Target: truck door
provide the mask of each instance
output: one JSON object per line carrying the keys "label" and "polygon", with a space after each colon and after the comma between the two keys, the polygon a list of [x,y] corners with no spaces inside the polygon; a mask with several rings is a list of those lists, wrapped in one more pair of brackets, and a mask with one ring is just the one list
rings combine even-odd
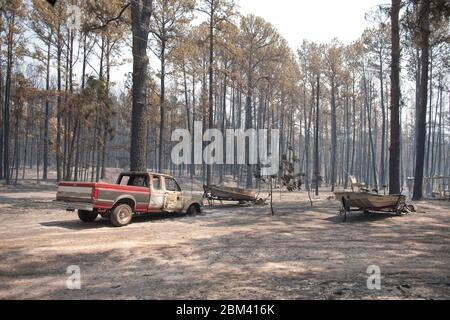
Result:
{"label": "truck door", "polygon": [[164,200],[165,192],[162,185],[162,181],[161,176],[156,175],[152,175],[151,178],[150,191],[150,195],[149,210],[162,210],[164,204]]}
{"label": "truck door", "polygon": [[178,184],[173,178],[165,177],[165,190],[164,207],[164,211],[171,212],[180,212],[183,208],[183,197],[181,189]]}

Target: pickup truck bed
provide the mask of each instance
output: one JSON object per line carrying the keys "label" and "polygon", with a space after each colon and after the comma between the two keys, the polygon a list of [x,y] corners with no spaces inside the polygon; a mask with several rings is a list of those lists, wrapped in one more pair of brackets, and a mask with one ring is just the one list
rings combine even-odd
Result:
{"label": "pickup truck bed", "polygon": [[57,201],[61,201],[66,202],[68,206],[75,206],[78,204],[82,204],[92,209],[111,209],[113,203],[119,198],[124,195],[128,195],[132,199],[136,201],[134,208],[136,212],[149,212],[148,204],[150,195],[149,188],[145,187],[127,186],[113,184],[101,183],[62,182],[61,182],[58,184]]}

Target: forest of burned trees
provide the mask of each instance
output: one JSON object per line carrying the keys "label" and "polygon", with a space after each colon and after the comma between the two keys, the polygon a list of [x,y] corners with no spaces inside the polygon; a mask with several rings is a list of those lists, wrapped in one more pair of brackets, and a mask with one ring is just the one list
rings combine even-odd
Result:
{"label": "forest of burned trees", "polygon": [[[0,178],[10,184],[22,179],[96,181],[104,178],[108,167],[152,170],[201,177],[208,183],[220,183],[227,175],[247,187],[254,186],[255,167],[250,165],[176,166],[170,161],[172,131],[176,128],[193,129],[193,121],[203,121],[203,128],[275,128],[280,130],[280,156],[297,165],[304,174],[304,188],[313,188],[317,181],[331,189],[349,186],[348,174],[352,174],[367,185],[380,190],[393,179],[391,191],[401,192],[409,176],[421,182],[423,176],[450,175],[450,48],[449,3],[444,0],[393,0],[392,5],[369,8],[366,17],[368,27],[357,41],[346,45],[336,39],[324,44],[305,41],[294,51],[270,23],[254,15],[241,15],[232,0],[167,0],[57,1],[54,6],[39,0],[10,0],[2,2],[0,33]],[[119,81],[111,76],[129,64],[133,65]],[[74,27],[73,14],[76,7],[81,8],[80,27]],[[417,199],[422,196],[417,183]]]}

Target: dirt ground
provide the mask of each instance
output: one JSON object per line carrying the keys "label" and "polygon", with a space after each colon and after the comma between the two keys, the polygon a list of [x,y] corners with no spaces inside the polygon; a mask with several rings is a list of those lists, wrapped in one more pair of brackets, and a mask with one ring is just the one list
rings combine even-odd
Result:
{"label": "dirt ground", "polygon": [[[150,215],[134,216],[132,225],[115,229],[106,218],[90,223],[80,222],[75,213],[67,213],[51,202],[55,196],[54,185],[32,188],[0,187],[0,299],[381,299],[450,299],[450,202],[418,202],[419,212],[404,216],[352,213],[345,224],[337,214],[339,204],[326,193],[313,199],[314,207],[310,206],[306,193],[275,194],[275,216],[271,216],[269,207],[238,206],[229,203],[205,208],[203,214],[195,216],[167,215]],[[81,272],[81,290],[70,290],[66,288],[67,268],[71,265],[79,265]],[[367,289],[367,267],[375,264],[381,269],[381,290]]]}

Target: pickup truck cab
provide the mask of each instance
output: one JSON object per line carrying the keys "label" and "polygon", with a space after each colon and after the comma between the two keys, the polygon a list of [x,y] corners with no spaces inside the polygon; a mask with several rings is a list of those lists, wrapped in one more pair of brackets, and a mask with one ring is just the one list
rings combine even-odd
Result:
{"label": "pickup truck cab", "polygon": [[175,178],[162,174],[143,172],[123,172],[119,176],[115,184],[88,182],[59,182],[55,201],[63,203],[67,211],[73,211],[77,210],[80,220],[87,222],[94,221],[98,215],[109,218],[113,225],[118,227],[128,225],[131,221],[133,213],[156,213],[162,212],[195,214],[201,212],[202,202],[201,195],[195,196],[182,191]]}

